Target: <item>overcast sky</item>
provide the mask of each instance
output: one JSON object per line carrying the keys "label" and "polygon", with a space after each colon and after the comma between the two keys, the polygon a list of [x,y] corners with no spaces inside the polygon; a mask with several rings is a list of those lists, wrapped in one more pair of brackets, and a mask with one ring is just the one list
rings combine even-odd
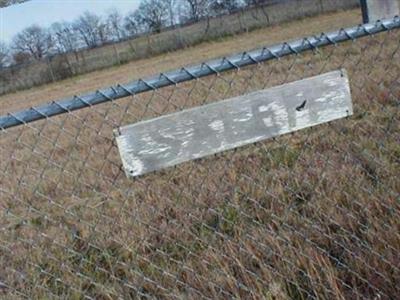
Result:
{"label": "overcast sky", "polygon": [[138,7],[140,0],[32,0],[21,4],[18,4],[3,8],[0,8],[0,40],[9,43],[14,35],[26,27],[35,24],[43,26],[48,26],[57,21],[72,21],[86,10],[100,15],[104,14],[113,7],[120,11],[124,16],[127,12],[135,10]]}

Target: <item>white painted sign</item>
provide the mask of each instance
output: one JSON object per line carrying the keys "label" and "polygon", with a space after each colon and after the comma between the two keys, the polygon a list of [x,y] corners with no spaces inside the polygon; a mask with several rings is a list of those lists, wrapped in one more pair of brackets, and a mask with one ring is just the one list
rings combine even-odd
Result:
{"label": "white painted sign", "polygon": [[122,127],[116,130],[116,140],[127,176],[135,176],[172,166],[187,161],[199,158],[305,128],[337,119],[352,115],[352,107],[350,91],[347,73],[343,70],[336,71],[229,99],[163,116],[153,119]]}

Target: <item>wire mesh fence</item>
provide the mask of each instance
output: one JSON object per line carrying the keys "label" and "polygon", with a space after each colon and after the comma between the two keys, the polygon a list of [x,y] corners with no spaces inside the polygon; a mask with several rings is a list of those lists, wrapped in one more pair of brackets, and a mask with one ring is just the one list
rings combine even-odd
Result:
{"label": "wire mesh fence", "polygon": [[0,95],[79,75],[109,67],[125,64],[129,62],[196,45],[205,41],[210,41],[268,26],[274,25],[292,20],[342,10],[348,10],[359,6],[358,0],[275,0],[271,1],[264,1],[264,4],[252,5],[246,8],[242,7],[228,13],[220,15],[203,17],[199,20],[163,28],[161,32],[152,34],[144,32],[122,38],[118,41],[112,40],[102,43],[96,47],[87,47],[84,42],[73,51],[65,52],[53,50],[53,55],[39,60],[26,61],[2,68],[0,74]]}
{"label": "wire mesh fence", "polygon": [[[0,192],[0,294],[5,297],[26,298],[150,299],[189,298],[300,299],[396,299],[400,293],[400,233],[400,126],[400,20],[396,18],[383,23],[372,24],[255,51],[162,75],[153,79],[113,88],[0,118],[1,129]],[[350,79],[354,110],[351,117],[184,164],[134,179],[125,177],[112,131],[124,125],[342,68],[346,69]]]}

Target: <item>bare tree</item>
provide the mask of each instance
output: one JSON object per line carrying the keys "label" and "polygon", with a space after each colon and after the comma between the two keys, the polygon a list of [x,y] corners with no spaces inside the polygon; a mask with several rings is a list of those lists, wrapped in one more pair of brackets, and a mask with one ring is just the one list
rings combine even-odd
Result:
{"label": "bare tree", "polygon": [[260,6],[272,3],[274,1],[268,0],[244,0],[246,6]]}
{"label": "bare tree", "polygon": [[102,21],[100,17],[94,14],[87,11],[77,19],[73,24],[74,29],[79,35],[81,39],[86,45],[87,47],[92,48],[100,45],[108,40],[108,34],[107,25]]}
{"label": "bare tree", "polygon": [[48,30],[36,25],[31,26],[26,28],[15,36],[12,43],[12,48],[17,51],[22,52],[28,53],[35,59],[41,59],[47,55],[52,50],[53,44],[53,40]]}
{"label": "bare tree", "polygon": [[167,24],[168,20],[168,6],[167,1],[163,0],[144,0],[140,5],[136,12],[136,16],[137,20],[140,25],[144,25],[149,31],[154,32],[160,32],[162,28]]}
{"label": "bare tree", "polygon": [[54,43],[55,47],[59,53],[64,53],[76,51],[79,47],[78,39],[71,24],[66,22],[56,22],[51,25],[50,30],[52,35],[54,39]]}
{"label": "bare tree", "polygon": [[12,53],[13,60],[15,64],[20,64],[25,63],[31,60],[31,55],[29,53],[25,52],[17,51]]}
{"label": "bare tree", "polygon": [[141,30],[139,22],[140,24],[140,17],[139,19],[138,15],[137,11],[133,12],[132,12],[125,16],[124,20],[123,21],[123,26],[125,31],[128,36],[132,37],[139,33]]}
{"label": "bare tree", "polygon": [[105,22],[101,21],[98,28],[98,33],[100,44],[104,44],[110,41],[110,30],[108,25],[107,22]]}
{"label": "bare tree", "polygon": [[189,7],[188,15],[189,19],[193,21],[197,21],[202,17],[207,16],[209,12],[208,9],[209,9],[210,1],[208,0],[185,0]]}
{"label": "bare tree", "polygon": [[30,0],[0,0],[0,8],[6,7],[9,6],[16,4],[17,4],[29,1]]}
{"label": "bare tree", "polygon": [[177,3],[177,1],[175,0],[164,0],[166,3],[168,8],[169,22],[170,24],[168,25],[174,26],[176,22],[175,18],[175,14],[174,13]]}
{"label": "bare tree", "polygon": [[0,41],[0,68],[6,66],[8,62],[9,58],[9,49],[7,45],[4,42]]}
{"label": "bare tree", "polygon": [[235,11],[240,7],[241,7],[241,2],[238,0],[211,0],[209,1],[209,5],[210,9],[213,14],[218,15],[227,13],[231,13]]}
{"label": "bare tree", "polygon": [[117,40],[118,41],[124,38],[125,37],[125,33],[123,23],[124,20],[121,14],[115,9],[113,9],[109,14],[107,20],[108,25],[110,33],[111,36],[113,40]]}

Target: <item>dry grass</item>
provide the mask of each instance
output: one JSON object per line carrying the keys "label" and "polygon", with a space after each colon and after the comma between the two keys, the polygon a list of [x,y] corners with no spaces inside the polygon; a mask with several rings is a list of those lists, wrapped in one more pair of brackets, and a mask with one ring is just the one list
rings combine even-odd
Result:
{"label": "dry grass", "polygon": [[148,36],[144,36],[122,42],[68,54],[55,56],[51,59],[51,63],[47,60],[38,61],[2,70],[0,77],[0,94],[24,89],[69,77],[73,75],[83,74],[128,62],[149,57],[195,45],[199,43],[237,34],[268,26],[311,16],[319,15],[324,13],[357,7],[358,0],[296,0],[292,1],[281,1],[267,7],[259,7],[242,10],[236,13],[198,22],[181,28],[177,28]]}
{"label": "dry grass", "polygon": [[190,64],[196,64],[217,57],[227,56],[233,53],[261,47],[296,38],[313,34],[317,34],[335,29],[339,26],[348,27],[359,23],[361,19],[361,13],[358,9],[323,15],[305,19],[257,30],[230,38],[222,39],[218,41],[203,43],[196,46],[146,59],[135,61],[124,65],[98,71],[50,84],[11,94],[0,96],[0,110],[2,114],[22,109],[54,100],[88,92],[113,85],[117,83],[124,83],[163,72]]}
{"label": "dry grass", "polygon": [[[315,53],[307,53],[190,82],[64,115],[1,132],[0,191],[1,228],[0,237],[0,289],[5,297],[62,298],[80,299],[85,296],[100,299],[128,298],[185,299],[209,298],[280,299],[397,299],[400,292],[397,284],[400,280],[400,207],[399,203],[400,135],[399,125],[400,73],[400,34],[399,30],[323,49]],[[352,117],[182,165],[133,180],[127,179],[121,170],[118,152],[113,142],[112,131],[117,126],[337,69],[344,67],[350,76],[355,113]],[[175,53],[157,58],[160,68],[143,63],[141,71],[129,70],[128,66],[94,73],[78,79],[68,93],[80,92],[123,80],[121,76],[136,77],[217,55],[244,49],[249,42],[238,45],[241,39],[258,45],[265,30],[248,35]],[[66,95],[65,85],[72,80],[0,98],[11,110]],[[285,24],[268,37],[268,43],[279,36],[294,37],[304,28],[315,28],[317,20],[325,20],[327,27],[332,28],[334,15],[295,24]],[[359,15],[353,12],[343,14],[354,17]],[[171,59],[161,63],[162,57]]]}

